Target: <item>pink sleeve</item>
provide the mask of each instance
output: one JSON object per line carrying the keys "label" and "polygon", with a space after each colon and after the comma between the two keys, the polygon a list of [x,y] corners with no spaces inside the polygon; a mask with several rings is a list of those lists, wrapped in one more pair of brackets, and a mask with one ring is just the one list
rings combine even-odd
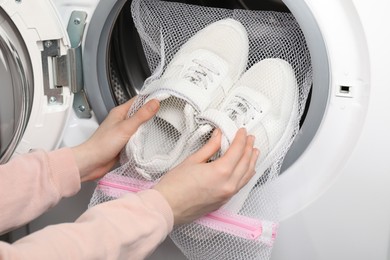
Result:
{"label": "pink sleeve", "polygon": [[61,198],[71,196],[78,192],[80,188],[80,178],[78,169],[72,152],[70,148],[64,148],[49,153],[44,151],[39,150],[28,154],[17,156],[6,164],[0,166],[0,207],[1,211],[0,218],[0,233],[5,232],[9,230],[22,225],[37,217],[51,207],[57,204]]}
{"label": "pink sleeve", "polygon": [[144,259],[163,241],[172,229],[173,223],[173,214],[166,200],[155,190],[147,190],[136,194],[128,194],[119,199],[98,205],[89,209],[74,223],[63,224],[50,226],[40,231],[34,233],[18,241],[11,245],[0,241],[0,259],[116,259]]}

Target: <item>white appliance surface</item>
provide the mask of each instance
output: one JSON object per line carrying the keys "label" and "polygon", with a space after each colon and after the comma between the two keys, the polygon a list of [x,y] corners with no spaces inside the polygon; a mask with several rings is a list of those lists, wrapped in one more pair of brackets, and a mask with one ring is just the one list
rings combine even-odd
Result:
{"label": "white appliance surface", "polygon": [[[329,63],[329,94],[323,119],[311,143],[293,165],[283,172],[277,181],[280,189],[280,206],[281,222],[271,259],[276,260],[374,259],[379,260],[390,259],[390,163],[387,159],[390,145],[390,120],[388,116],[390,109],[388,80],[390,64],[390,35],[387,28],[389,23],[387,18],[390,4],[388,0],[347,0],[343,1],[335,0],[320,1],[316,0],[307,0],[299,2],[310,10],[315,18],[324,40]],[[33,106],[32,121],[27,129],[26,137],[16,152],[25,152],[34,146],[35,136],[39,136],[38,142],[44,142],[48,139],[45,131],[49,129],[55,133],[47,147],[51,148],[58,147],[61,141],[64,146],[76,145],[88,138],[98,125],[94,117],[88,120],[77,118],[71,110],[72,95],[65,89],[66,98],[63,105],[49,106],[38,87],[34,98],[40,102]],[[40,53],[35,41],[57,37],[64,32],[72,10],[81,10],[87,12],[87,28],[99,0],[74,1],[70,0],[38,0],[33,3],[48,4],[47,13],[57,10],[57,14],[49,14],[57,20],[55,24],[44,21],[35,22],[30,20],[27,5],[24,13],[18,13],[13,17],[15,24],[23,30],[36,74],[41,76]],[[83,185],[81,192],[73,198],[67,199],[30,224],[31,231],[35,231],[47,225],[73,220],[85,210],[94,188],[94,183]],[[168,238],[149,259],[185,259]],[[24,24],[35,23],[38,32],[49,29],[47,35],[32,34]],[[0,5],[16,11],[17,6],[15,2],[2,0]],[[286,5],[291,8],[293,13],[299,9],[299,5],[294,7],[289,0],[285,0]],[[63,53],[68,43],[67,37],[63,36]],[[316,59],[315,46],[311,46],[311,55]],[[43,83],[39,77],[34,80],[37,86]],[[297,17],[298,22],[304,22],[305,17]],[[48,117],[53,127],[47,126]],[[346,92],[341,88],[346,86],[350,89]],[[19,3],[28,5],[29,1]],[[44,112],[42,117],[38,111]]]}
{"label": "white appliance surface", "polygon": [[[315,152],[311,151],[315,147],[310,147],[306,153],[313,153],[312,162],[306,161],[299,170],[304,176],[314,175],[322,171],[332,171],[334,177],[327,181],[327,185],[315,195],[309,189],[317,184],[312,182],[305,191],[297,191],[301,197],[311,194],[295,211],[286,212],[282,217],[278,236],[273,253],[272,259],[389,259],[390,189],[390,165],[387,159],[390,140],[388,134],[390,130],[390,121],[386,114],[390,107],[387,98],[390,94],[390,89],[387,84],[388,70],[390,66],[390,50],[386,47],[390,42],[390,35],[382,30],[382,26],[387,23],[387,11],[390,6],[388,1],[376,1],[369,3],[365,1],[353,1],[359,20],[350,21],[351,30],[355,29],[361,25],[363,29],[361,33],[362,40],[366,41],[368,56],[365,73],[370,73],[366,79],[359,75],[355,75],[356,81],[360,81],[361,85],[368,90],[361,94],[365,96],[366,102],[352,104],[365,119],[347,134],[357,135],[353,142],[347,143],[337,139],[338,132],[332,132],[333,138],[322,139],[323,144]],[[280,181],[284,183],[282,190],[288,186],[299,186],[299,182],[305,182],[305,178],[292,180],[298,167],[291,167],[290,171],[280,177]],[[324,122],[316,138],[322,138],[322,132],[326,131]],[[342,157],[333,161],[327,161],[329,155]],[[285,197],[280,209],[283,213],[284,203],[288,203],[289,198]],[[338,36],[335,29],[327,39]],[[348,109],[348,105],[340,104],[339,110]],[[340,154],[340,150],[347,148],[346,155]],[[335,26],[344,26],[334,19]],[[324,6],[323,12],[331,12]],[[331,99],[329,106],[335,106]],[[343,73],[348,74],[348,66]],[[341,161],[337,166],[336,161]]]}

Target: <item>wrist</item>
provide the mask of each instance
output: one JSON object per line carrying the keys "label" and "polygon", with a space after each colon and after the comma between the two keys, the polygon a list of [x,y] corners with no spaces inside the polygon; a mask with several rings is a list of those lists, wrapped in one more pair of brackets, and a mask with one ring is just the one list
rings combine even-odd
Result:
{"label": "wrist", "polygon": [[84,148],[85,144],[82,144],[75,147],[72,147],[71,149],[73,153],[76,163],[77,166],[79,170],[80,177],[80,181],[82,182],[87,181],[89,180],[88,176],[89,170],[90,167],[88,162],[87,153],[85,152],[86,148],[85,147]]}

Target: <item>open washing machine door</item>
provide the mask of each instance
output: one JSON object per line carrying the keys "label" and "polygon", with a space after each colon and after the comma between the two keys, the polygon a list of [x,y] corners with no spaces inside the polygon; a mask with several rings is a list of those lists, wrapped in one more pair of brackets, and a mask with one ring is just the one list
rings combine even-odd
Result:
{"label": "open washing machine door", "polygon": [[86,18],[79,13],[73,24],[68,25],[68,31],[73,33],[71,41],[70,41],[66,30],[60,20],[57,12],[51,1],[40,0],[42,1],[0,1],[0,51],[2,88],[1,92],[0,133],[0,162],[4,163],[15,153],[25,153],[33,149],[40,148],[51,150],[59,146],[73,101],[73,93],[80,92],[80,84],[81,76],[78,69],[81,65],[78,46],[84,29],[83,22]]}

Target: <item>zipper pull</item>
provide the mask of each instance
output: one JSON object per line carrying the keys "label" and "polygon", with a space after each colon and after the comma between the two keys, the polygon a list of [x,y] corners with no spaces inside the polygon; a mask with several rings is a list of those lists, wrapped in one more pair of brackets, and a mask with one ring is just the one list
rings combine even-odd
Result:
{"label": "zipper pull", "polygon": [[277,234],[278,224],[273,222],[267,221],[262,221],[261,230],[259,235],[257,231],[257,230],[253,232],[253,236],[255,236],[257,235],[256,239],[259,238],[259,242],[260,241],[269,246],[272,246],[276,238]]}

